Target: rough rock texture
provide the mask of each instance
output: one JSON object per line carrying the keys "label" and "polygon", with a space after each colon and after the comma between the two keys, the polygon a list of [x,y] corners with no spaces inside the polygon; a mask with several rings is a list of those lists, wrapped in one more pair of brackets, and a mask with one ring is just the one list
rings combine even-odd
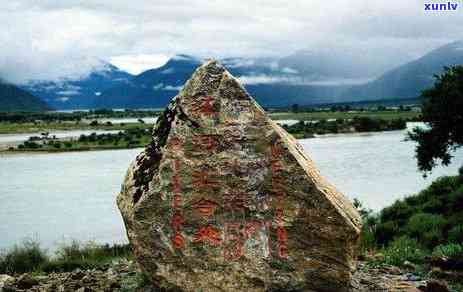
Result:
{"label": "rough rock texture", "polygon": [[136,258],[141,268],[159,288],[182,291],[348,291],[355,266],[356,244],[359,236],[360,218],[350,202],[323,179],[295,139],[267,117],[264,111],[247,93],[235,78],[215,61],[209,61],[198,69],[158,120],[153,132],[153,140],[129,168],[118,202]]}

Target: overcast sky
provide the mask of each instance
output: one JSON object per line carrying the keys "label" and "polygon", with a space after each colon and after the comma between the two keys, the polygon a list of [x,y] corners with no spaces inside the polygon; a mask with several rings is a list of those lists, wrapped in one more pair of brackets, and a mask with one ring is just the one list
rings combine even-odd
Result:
{"label": "overcast sky", "polygon": [[329,48],[341,48],[346,51],[361,49],[366,50],[367,54],[380,56],[390,64],[398,64],[419,56],[443,44],[463,38],[463,2],[459,0],[455,2],[462,6],[455,12],[425,12],[423,0],[306,0],[224,1],[204,0],[196,1],[168,0],[164,1],[144,0],[10,0],[3,1],[0,13],[0,77],[15,82],[20,82],[29,79],[52,79],[84,75],[101,60],[111,61],[133,73],[160,65],[177,52],[206,57],[245,57],[284,56],[301,49],[322,50]]}

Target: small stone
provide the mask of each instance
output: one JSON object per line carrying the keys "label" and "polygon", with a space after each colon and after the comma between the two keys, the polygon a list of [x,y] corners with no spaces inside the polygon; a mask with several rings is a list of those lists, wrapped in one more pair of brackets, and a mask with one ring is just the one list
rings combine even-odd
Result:
{"label": "small stone", "polygon": [[403,262],[403,266],[405,269],[412,270],[414,270],[412,271],[416,270],[416,266],[412,263],[409,261],[405,261]]}
{"label": "small stone", "polygon": [[117,280],[113,279],[108,279],[105,283],[106,290],[111,291],[113,291],[115,289],[121,288],[121,287],[120,283]]}
{"label": "small stone", "polygon": [[85,273],[79,269],[76,270],[71,273],[71,279],[76,280],[82,279],[85,275]]}
{"label": "small stone", "polygon": [[10,285],[15,282],[15,278],[9,275],[5,274],[0,274],[0,288],[3,288],[5,286]]}
{"label": "small stone", "polygon": [[94,291],[90,288],[86,287],[82,287],[80,288],[75,292],[91,292]]}
{"label": "small stone", "polygon": [[27,274],[23,274],[17,279],[16,284],[16,286],[20,289],[29,289],[39,284],[39,282],[31,276],[30,275],[26,273]]}
{"label": "small stone", "polygon": [[421,277],[418,276],[412,273],[406,273],[404,276],[404,280],[407,281],[412,281],[414,282],[421,281]]}
{"label": "small stone", "polygon": [[402,273],[401,269],[399,267],[395,266],[383,266],[382,268],[381,266],[381,271],[385,273],[387,273],[393,275],[401,275]]}
{"label": "small stone", "polygon": [[450,290],[448,285],[445,281],[432,279],[433,280],[428,280],[424,291],[427,292],[449,292],[452,290]]}

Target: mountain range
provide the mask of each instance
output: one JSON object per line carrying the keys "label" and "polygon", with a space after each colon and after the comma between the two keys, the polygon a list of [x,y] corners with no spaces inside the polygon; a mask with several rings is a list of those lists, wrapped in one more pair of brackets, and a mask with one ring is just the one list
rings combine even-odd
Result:
{"label": "mountain range", "polygon": [[51,109],[46,102],[24,90],[19,88],[14,85],[6,83],[0,80],[0,111],[14,112],[15,111],[43,111]]}
{"label": "mountain range", "polygon": [[[239,78],[249,92],[264,106],[287,106],[292,104],[307,105],[323,103],[344,102],[365,100],[411,98],[419,96],[421,91],[434,83],[433,75],[441,72],[444,66],[463,64],[463,41],[457,41],[438,48],[417,59],[381,74],[380,67],[375,65],[378,60],[368,59],[362,60],[361,52],[356,54],[350,53],[343,54],[341,50],[333,50],[322,53],[308,50],[300,51],[282,58],[228,58],[220,60],[232,74]],[[38,97],[55,109],[102,108],[162,108],[176,95],[181,87],[203,60],[187,55],[178,55],[173,57],[163,66],[143,72],[134,76],[108,63],[104,63],[86,77],[75,80],[45,81],[34,81],[20,87]],[[372,74],[380,77],[371,80]]]}
{"label": "mountain range", "polygon": [[102,92],[111,88],[124,84],[128,84],[134,76],[126,72],[107,62],[100,61],[100,64],[91,72],[86,76],[75,79],[64,79],[56,81],[35,81],[26,83],[21,86],[22,89],[26,90],[32,94],[39,97],[53,108],[58,109],[85,109],[92,108],[95,104],[98,97]]}
{"label": "mountain range", "polygon": [[463,64],[463,41],[458,41],[446,45],[434,50],[420,58],[403,65],[397,68],[387,72],[375,80],[366,84],[355,86],[351,88],[340,96],[342,98],[350,98],[354,100],[359,100],[397,98],[408,98],[417,97],[423,89],[430,87],[434,82],[433,76],[442,72],[444,66]]}

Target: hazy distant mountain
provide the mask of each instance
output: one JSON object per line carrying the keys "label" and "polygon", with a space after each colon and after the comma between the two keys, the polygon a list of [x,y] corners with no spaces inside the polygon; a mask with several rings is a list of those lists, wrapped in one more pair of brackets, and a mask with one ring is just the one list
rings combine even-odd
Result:
{"label": "hazy distant mountain", "polygon": [[[264,106],[281,106],[295,103],[304,104],[310,104],[330,101],[329,97],[333,97],[348,87],[344,84],[338,84],[326,86],[323,80],[318,79],[314,80],[301,74],[296,70],[288,66],[282,66],[278,59],[264,58],[253,59],[239,58],[229,58],[220,60],[234,76],[239,77],[247,90]],[[135,77],[128,82],[104,91],[96,100],[94,108],[158,108],[166,106],[171,98],[175,96],[197,67],[203,62],[199,58],[185,55],[179,55],[174,57],[163,66],[159,68],[146,71]]]}
{"label": "hazy distant mountain", "polygon": [[94,108],[154,108],[163,107],[168,104],[171,98],[177,94],[179,90],[197,67],[201,64],[200,60],[190,56],[184,55],[179,55],[172,58],[163,66],[159,68],[148,70],[134,77],[129,81],[102,92],[102,94],[95,99]]}
{"label": "hazy distant mountain", "polygon": [[103,91],[115,86],[128,83],[133,76],[109,63],[101,62],[99,66],[87,76],[79,79],[66,79],[58,81],[34,81],[22,86],[23,89],[27,90],[45,101],[54,108],[59,109],[68,109],[91,108],[94,104],[96,99]]}
{"label": "hazy distant mountain", "polygon": [[[380,75],[389,69],[393,68],[393,64],[381,56],[372,54],[367,51],[363,51],[359,49],[345,48],[341,46],[337,47],[332,47],[315,50],[317,51],[307,49],[298,51],[288,56],[284,57],[279,60],[280,67],[288,67],[298,71],[298,73],[313,81],[332,80],[355,80],[358,82],[364,81]],[[400,64],[400,60],[398,60],[396,64]]]}
{"label": "hazy distant mountain", "polygon": [[[283,58],[228,58],[220,60],[234,76],[238,77],[247,90],[264,106],[287,106],[293,104],[308,105],[320,103],[345,102],[364,100],[411,98],[418,96],[421,90],[433,84],[433,74],[440,72],[444,65],[463,64],[463,42],[456,42],[437,49],[421,58],[391,70],[382,75],[383,69],[395,65],[401,57],[387,65],[388,61],[364,52],[341,48],[327,49],[323,51],[300,51]],[[96,70],[87,77],[81,80],[57,82],[42,82],[30,84],[25,88],[45,100],[55,108],[164,108],[176,94],[203,60],[187,55],[177,55],[169,60],[164,66],[146,71],[136,76],[132,76],[109,64],[104,65],[104,70]],[[372,82],[371,76],[381,76]]]}
{"label": "hazy distant mountain", "polygon": [[46,103],[39,98],[13,85],[4,83],[0,80],[0,112],[17,111],[43,111],[51,109]]}
{"label": "hazy distant mountain", "polygon": [[418,59],[401,66],[386,73],[377,79],[364,85],[356,86],[341,94],[340,97],[343,100],[361,100],[372,99],[395,98],[410,98],[419,96],[421,91],[433,85],[434,81],[433,75],[442,72],[444,66],[463,64],[463,41],[457,41],[434,50]]}

